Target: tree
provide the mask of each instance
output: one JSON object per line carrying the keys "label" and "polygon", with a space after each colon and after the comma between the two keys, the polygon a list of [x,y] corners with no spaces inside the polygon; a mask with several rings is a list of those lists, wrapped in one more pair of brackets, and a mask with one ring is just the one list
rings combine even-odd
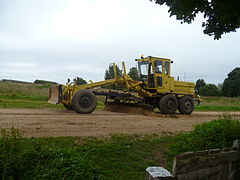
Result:
{"label": "tree", "polygon": [[196,81],[195,90],[198,94],[200,92],[200,88],[204,86],[206,86],[206,84],[204,80],[203,79],[199,79]]}
{"label": "tree", "polygon": [[217,86],[214,84],[207,84],[206,86],[202,86],[200,89],[199,94],[205,96],[219,96],[220,93]]}
{"label": "tree", "polygon": [[77,77],[72,80],[78,85],[87,84],[87,81],[83,79],[81,77]]}
{"label": "tree", "polygon": [[209,36],[214,35],[214,39],[220,39],[222,34],[236,31],[236,29],[240,27],[240,0],[149,0],[161,5],[165,4],[170,7],[168,11],[170,14],[170,16],[176,15],[176,19],[181,21],[181,23],[186,23],[190,24],[195,18],[198,13],[203,13],[205,20],[202,24],[204,34],[208,34]]}
{"label": "tree", "polygon": [[140,81],[140,79],[137,68],[136,67],[132,67],[131,69],[130,67],[130,70],[128,74],[133,80]]}
{"label": "tree", "polygon": [[217,86],[218,87],[219,95],[222,96],[223,95],[222,92],[223,83],[219,83]]}
{"label": "tree", "polygon": [[228,74],[228,77],[224,80],[222,88],[222,92],[224,96],[231,97],[233,97],[240,96],[240,67],[236,68]]}
{"label": "tree", "polygon": [[[113,64],[110,64],[108,68],[105,72],[105,80],[112,79],[114,78],[114,71]],[[116,89],[120,90],[124,88],[123,87],[122,85],[112,84],[114,85],[109,85],[105,86],[105,88],[112,89]],[[122,72],[116,64],[116,67],[117,77],[120,77],[122,74]]]}
{"label": "tree", "polygon": [[[113,79],[114,77],[114,71],[113,66],[111,63],[108,68],[105,72],[105,80],[109,79]],[[116,64],[116,69],[117,75],[118,77],[122,75],[122,71],[119,69],[117,65]]]}

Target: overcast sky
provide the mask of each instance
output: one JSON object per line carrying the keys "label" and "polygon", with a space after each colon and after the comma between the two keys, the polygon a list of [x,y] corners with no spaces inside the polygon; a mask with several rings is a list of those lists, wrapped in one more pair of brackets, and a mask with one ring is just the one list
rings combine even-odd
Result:
{"label": "overcast sky", "polygon": [[213,40],[213,37],[203,34],[201,24],[203,19],[200,14],[193,24],[182,24],[173,17],[169,17],[167,6],[160,6],[147,0],[0,0],[0,79],[12,79],[28,81],[32,82],[36,79],[41,79],[55,81],[61,83],[65,83],[67,78],[81,77],[87,80],[99,81],[104,79],[104,74],[106,69],[110,63],[115,62],[119,64],[124,60],[128,68],[136,65],[134,59],[139,58],[142,53],[145,56],[153,56],[169,58],[173,60],[172,69],[172,74],[175,78],[180,75],[180,80],[185,80],[194,82],[199,78],[203,79],[208,83],[222,83],[230,71],[239,66],[240,54],[240,33],[239,31],[223,35],[221,40]]}

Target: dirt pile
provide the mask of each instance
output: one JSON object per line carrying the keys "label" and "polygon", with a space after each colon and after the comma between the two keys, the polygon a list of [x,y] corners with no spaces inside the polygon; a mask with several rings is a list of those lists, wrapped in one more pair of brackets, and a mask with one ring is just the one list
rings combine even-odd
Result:
{"label": "dirt pile", "polygon": [[107,102],[109,103],[105,103],[105,108],[104,110],[113,112],[126,113],[135,114],[139,114],[149,116],[156,116],[156,115],[153,110],[153,106],[149,105],[142,104],[124,103],[118,103],[110,102],[112,103]]}

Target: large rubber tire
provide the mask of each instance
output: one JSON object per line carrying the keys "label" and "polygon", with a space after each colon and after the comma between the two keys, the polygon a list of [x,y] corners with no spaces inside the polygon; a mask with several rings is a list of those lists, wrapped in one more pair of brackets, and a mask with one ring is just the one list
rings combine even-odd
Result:
{"label": "large rubber tire", "polygon": [[[64,104],[62,103],[64,107],[68,110],[73,110],[73,106],[69,104]],[[68,93],[64,94],[63,99],[66,100],[68,99],[68,94],[66,94]]]}
{"label": "large rubber tire", "polygon": [[90,90],[84,89],[85,90],[80,90],[74,94],[72,101],[74,111],[81,114],[88,114],[94,111],[96,107],[97,101],[96,102],[96,97]]}
{"label": "large rubber tire", "polygon": [[194,108],[194,102],[192,97],[188,96],[184,96],[180,98],[179,101],[179,105],[178,109],[181,114],[185,114],[186,115],[191,114]]}
{"label": "large rubber tire", "polygon": [[175,96],[170,94],[166,95],[164,95],[160,100],[159,105],[159,109],[162,113],[167,114],[172,114],[176,112],[178,106],[178,102]]}

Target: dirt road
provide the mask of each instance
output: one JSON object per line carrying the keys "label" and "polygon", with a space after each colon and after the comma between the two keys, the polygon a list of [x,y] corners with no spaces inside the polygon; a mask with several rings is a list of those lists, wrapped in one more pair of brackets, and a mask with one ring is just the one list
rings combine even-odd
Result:
{"label": "dirt road", "polygon": [[[108,112],[109,111],[96,111],[91,114],[77,114],[73,111],[61,110],[30,109],[0,109],[0,127],[5,128],[9,128],[13,126],[19,128],[24,137],[35,137],[58,136],[106,136],[110,134],[131,134],[136,133],[141,134],[145,134],[173,132],[187,131],[191,130],[193,126],[199,123],[216,119],[222,112],[195,112],[191,115],[182,115],[178,114],[172,115],[165,115],[158,113],[149,116],[132,114]],[[240,115],[239,111],[234,113]]]}

